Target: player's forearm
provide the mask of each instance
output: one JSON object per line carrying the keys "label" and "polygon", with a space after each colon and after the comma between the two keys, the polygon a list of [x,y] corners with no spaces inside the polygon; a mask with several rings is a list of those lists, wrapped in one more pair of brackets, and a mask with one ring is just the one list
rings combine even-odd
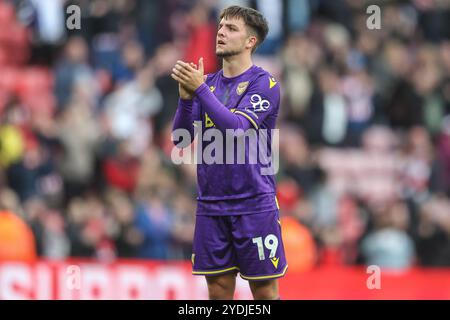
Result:
{"label": "player's forearm", "polygon": [[216,97],[209,89],[209,87],[204,83],[194,92],[200,101],[204,110],[215,124],[216,128],[223,132],[227,129],[243,129],[244,131],[250,128],[251,124],[244,118],[229,111]]}
{"label": "player's forearm", "polygon": [[[175,115],[172,128],[172,134],[175,130],[184,129],[189,131],[190,137],[190,142],[192,142],[194,138],[194,130],[192,116],[192,112],[193,100],[187,100],[179,99],[178,106]],[[178,141],[174,141],[175,144]]]}

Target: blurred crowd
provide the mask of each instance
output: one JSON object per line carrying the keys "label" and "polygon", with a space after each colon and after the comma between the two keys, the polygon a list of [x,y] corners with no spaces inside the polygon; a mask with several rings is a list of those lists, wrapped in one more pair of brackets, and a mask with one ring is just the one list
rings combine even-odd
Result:
{"label": "blurred crowd", "polygon": [[[0,10],[0,209],[12,211],[24,219],[34,234],[38,256],[46,258],[86,257],[109,261],[119,258],[190,259],[195,217],[196,178],[195,165],[174,165],[171,161],[171,122],[178,103],[178,86],[169,75],[177,59],[195,62],[204,56],[206,73],[220,69],[220,62],[215,55],[215,37],[218,12],[231,3],[259,9],[268,19],[270,30],[267,40],[256,52],[253,62],[268,70],[281,82],[282,102],[278,123],[280,130],[280,165],[277,194],[282,216],[295,218],[314,241],[315,264],[374,264],[391,268],[404,269],[414,266],[450,266],[450,2],[445,0],[390,1],[329,0],[239,0],[175,0],[157,1],[135,0],[1,0]],[[372,3],[381,7],[381,29],[368,29],[366,8]],[[72,11],[65,10],[75,4],[81,9],[81,28],[70,30],[65,25]]]}

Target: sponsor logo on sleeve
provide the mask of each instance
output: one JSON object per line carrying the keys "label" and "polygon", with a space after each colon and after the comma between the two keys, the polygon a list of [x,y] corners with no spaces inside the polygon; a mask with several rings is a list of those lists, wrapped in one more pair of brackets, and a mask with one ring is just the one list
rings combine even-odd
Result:
{"label": "sponsor logo on sleeve", "polygon": [[262,99],[262,97],[258,94],[253,94],[250,98],[250,102],[252,105],[254,113],[255,112],[263,112],[268,110],[270,106],[270,102],[268,100]]}

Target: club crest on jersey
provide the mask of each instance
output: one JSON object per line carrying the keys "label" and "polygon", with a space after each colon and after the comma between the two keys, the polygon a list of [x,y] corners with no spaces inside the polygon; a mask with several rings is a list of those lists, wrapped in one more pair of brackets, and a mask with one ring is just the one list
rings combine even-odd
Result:
{"label": "club crest on jersey", "polygon": [[236,93],[239,95],[242,95],[245,91],[247,88],[249,84],[249,81],[247,81],[239,83],[236,89]]}

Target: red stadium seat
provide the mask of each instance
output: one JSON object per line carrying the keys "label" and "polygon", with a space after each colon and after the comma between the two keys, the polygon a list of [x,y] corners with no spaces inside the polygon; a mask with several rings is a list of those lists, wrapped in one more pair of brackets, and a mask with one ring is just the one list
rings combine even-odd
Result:
{"label": "red stadium seat", "polygon": [[40,93],[43,91],[50,91],[52,84],[52,78],[49,71],[43,68],[27,68],[21,72],[21,75],[18,81],[17,88],[21,96],[26,95],[30,93]]}
{"label": "red stadium seat", "polygon": [[0,89],[0,118],[2,115],[2,113],[10,97],[10,95],[7,91]]}
{"label": "red stadium seat", "polygon": [[0,67],[8,65],[9,59],[7,52],[4,47],[0,46]]}
{"label": "red stadium seat", "polygon": [[21,100],[26,108],[31,112],[35,112],[53,114],[56,108],[56,101],[54,96],[49,91],[45,91],[38,94],[36,93],[32,93],[21,97]]}
{"label": "red stadium seat", "polygon": [[11,41],[16,45],[22,47],[23,47],[27,46],[29,38],[29,32],[26,27],[23,26],[19,24],[17,24],[10,26],[12,27],[8,30],[10,37]]}
{"label": "red stadium seat", "polygon": [[0,89],[3,89],[9,92],[14,92],[16,88],[17,81],[19,77],[19,73],[17,69],[10,67],[2,67],[0,70],[1,75],[0,80]]}
{"label": "red stadium seat", "polygon": [[2,24],[0,24],[0,44],[9,44],[10,42],[10,34],[9,30],[11,27],[11,25],[7,24],[8,25]]}
{"label": "red stadium seat", "polygon": [[0,23],[3,24],[10,23],[14,23],[15,21],[15,11],[13,5],[4,2],[0,2]]}

